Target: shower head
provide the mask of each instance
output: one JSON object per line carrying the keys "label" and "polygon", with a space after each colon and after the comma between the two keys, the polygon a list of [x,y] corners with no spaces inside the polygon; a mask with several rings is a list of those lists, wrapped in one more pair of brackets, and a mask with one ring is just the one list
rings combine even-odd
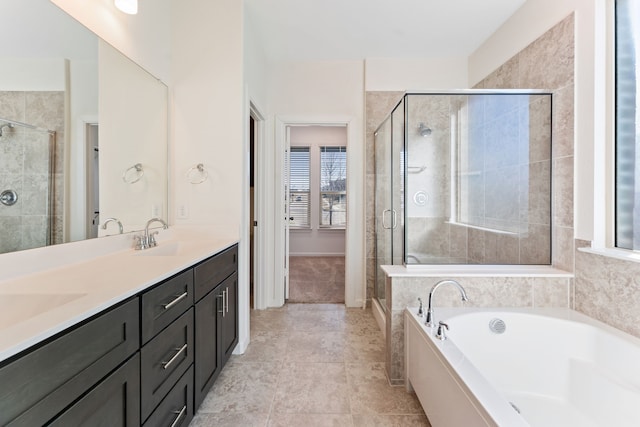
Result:
{"label": "shower head", "polygon": [[13,128],[13,124],[9,123],[6,123],[0,126],[0,137],[2,137],[4,133],[4,132],[7,128],[9,130]]}
{"label": "shower head", "polygon": [[421,136],[425,137],[431,134],[432,133],[432,129],[427,126],[423,123],[421,122],[418,127],[418,131]]}

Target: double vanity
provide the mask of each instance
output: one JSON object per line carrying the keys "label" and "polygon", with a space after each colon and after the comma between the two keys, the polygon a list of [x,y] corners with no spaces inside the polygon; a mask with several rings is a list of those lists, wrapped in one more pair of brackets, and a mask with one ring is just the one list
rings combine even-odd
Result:
{"label": "double vanity", "polygon": [[[160,233],[157,247],[136,251],[130,248],[126,237],[118,236],[109,243],[114,247],[127,243],[126,249],[114,250],[102,248],[103,254],[89,256],[85,253],[91,244],[84,242],[14,255],[19,264],[32,262],[32,273],[20,274],[20,267],[9,268],[0,283],[0,425],[17,426],[49,425],[126,426],[186,426],[218,376],[238,342],[238,253],[236,241],[230,238],[207,238],[195,233],[171,236],[172,229]],[[57,256],[57,263],[48,258],[40,259],[44,254]]]}

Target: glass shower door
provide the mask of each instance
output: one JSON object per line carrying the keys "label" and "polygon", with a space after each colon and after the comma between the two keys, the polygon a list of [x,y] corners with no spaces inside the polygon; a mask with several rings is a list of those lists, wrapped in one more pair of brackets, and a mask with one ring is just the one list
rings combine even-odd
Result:
{"label": "glass shower door", "polygon": [[375,151],[376,185],[375,189],[376,235],[376,272],[375,295],[382,307],[386,310],[385,275],[381,268],[382,265],[403,265],[404,243],[404,164],[405,160],[404,151],[405,114],[404,109],[404,100],[397,105],[392,113],[378,129],[374,137]]}
{"label": "glass shower door", "polygon": [[379,128],[374,136],[375,156],[375,219],[376,241],[376,263],[375,286],[374,294],[383,308],[386,308],[385,287],[385,273],[380,269],[382,265],[392,264],[392,229],[388,223],[391,219],[391,141],[391,118],[389,117]]}

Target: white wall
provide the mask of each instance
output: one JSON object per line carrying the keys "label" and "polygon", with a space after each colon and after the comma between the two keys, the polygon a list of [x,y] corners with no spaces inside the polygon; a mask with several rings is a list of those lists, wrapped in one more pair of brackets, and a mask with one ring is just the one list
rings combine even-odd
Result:
{"label": "white wall", "polygon": [[[242,3],[231,0],[204,2],[197,0],[176,0],[173,17],[171,50],[173,54],[172,71],[173,112],[173,172],[174,176],[173,201],[175,223],[206,224],[238,238],[241,225],[244,127],[243,30]],[[199,185],[189,184],[185,175],[190,168],[199,163],[203,163],[209,174],[208,180]],[[176,209],[187,214],[178,216]]]}
{"label": "white wall", "polygon": [[606,103],[599,87],[603,84],[595,78],[603,73],[604,62],[602,50],[605,37],[602,32],[602,21],[605,17],[601,10],[605,0],[529,0],[469,58],[469,83],[471,87],[542,34],[571,13],[575,12],[576,43],[575,58],[575,132],[574,222],[576,238],[591,240],[594,235],[594,211],[597,216],[603,201],[594,198],[594,189],[601,184],[594,177],[594,167],[601,167],[594,163],[594,149],[604,143],[604,136],[601,126],[605,119],[602,107]]}
{"label": "white wall", "polygon": [[467,62],[467,57],[457,57],[455,58],[406,59],[376,58],[368,58],[365,63],[365,91],[399,91],[441,89],[463,89],[468,87]]}
{"label": "white wall", "polygon": [[249,98],[257,107],[262,108],[266,107],[267,103],[267,96],[268,74],[267,59],[260,45],[259,41],[252,30],[252,26],[245,16],[244,33],[244,63],[243,67],[245,86],[247,89]]}

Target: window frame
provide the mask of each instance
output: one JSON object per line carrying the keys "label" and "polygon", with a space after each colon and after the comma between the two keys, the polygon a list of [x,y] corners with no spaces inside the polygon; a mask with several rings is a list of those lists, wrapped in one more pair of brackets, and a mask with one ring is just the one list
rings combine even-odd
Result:
{"label": "window frame", "polygon": [[[347,223],[347,145],[321,145],[318,147],[319,151],[319,157],[318,172],[319,176],[318,187],[319,192],[318,197],[318,210],[319,214],[318,219],[318,229],[325,230],[336,229],[345,230]],[[323,180],[323,153],[327,152],[326,149],[338,149],[337,153],[344,153],[344,159],[340,159],[344,166],[343,170],[344,190],[322,190]],[[344,196],[344,223],[334,225],[332,224],[323,224],[324,207],[323,195]],[[331,209],[329,216],[332,217],[332,211]]]}

